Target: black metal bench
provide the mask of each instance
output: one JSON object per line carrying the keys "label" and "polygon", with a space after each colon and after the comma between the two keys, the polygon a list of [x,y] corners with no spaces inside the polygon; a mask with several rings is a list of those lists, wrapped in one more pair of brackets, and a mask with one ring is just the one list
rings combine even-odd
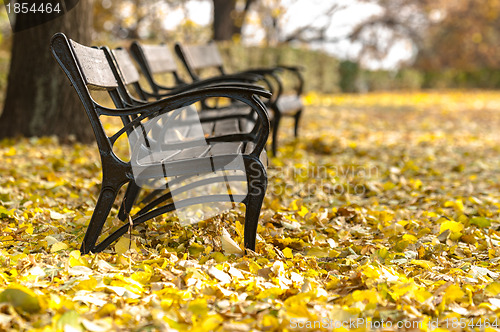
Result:
{"label": "black metal bench", "polygon": [[[141,45],[135,41],[132,48],[136,55],[144,58],[142,64],[155,69],[149,69],[147,79],[150,84],[151,92],[144,90],[139,81],[140,75],[129,54],[125,49],[121,48],[110,50],[106,47],[102,48],[107,57],[118,83],[118,91],[122,99],[114,102],[117,107],[124,107],[123,102],[128,106],[146,104],[150,98],[161,99],[189,89],[224,84],[231,82],[231,86],[247,87],[256,88],[241,81],[255,82],[261,79],[260,75],[249,74],[234,76],[215,77],[195,82],[188,85],[180,80],[176,71],[176,67],[171,64],[169,52],[165,45],[152,46],[148,45]],[[203,107],[199,117],[204,134],[210,137],[215,137],[227,139],[233,139],[251,141],[255,139],[256,132],[255,127],[257,115],[243,102],[244,108],[235,109],[231,107],[227,108],[212,108]],[[118,218],[123,221],[126,219],[140,191],[139,187],[133,185],[128,187],[126,198],[118,213]],[[154,78],[155,74],[167,74],[176,81],[177,86],[167,87],[157,84]],[[142,202],[151,204],[164,202],[166,195],[156,198],[163,190],[154,190],[145,197]],[[129,88],[135,91],[136,98],[130,93]]]}
{"label": "black metal bench", "polygon": [[[272,125],[273,136],[272,149],[273,155],[276,155],[278,143],[278,132],[282,116],[289,116],[294,117],[295,121],[294,134],[297,138],[299,122],[303,109],[303,104],[301,98],[304,82],[299,67],[285,66],[277,66],[272,68],[262,68],[250,69],[239,74],[251,73],[264,75],[275,83],[276,89],[271,89],[273,96],[269,102],[269,108],[273,110]],[[193,80],[196,81],[200,79],[201,71],[211,68],[215,69],[222,75],[228,75],[224,69],[222,58],[215,43],[210,43],[203,45],[190,45],[177,43],[175,46],[175,51],[182,61]],[[297,83],[293,94],[285,94],[282,81],[279,76],[280,71],[286,71],[290,72],[295,76]]]}
{"label": "black metal bench", "polygon": [[[216,86],[201,88],[186,86],[164,99],[150,103],[134,102],[125,96],[118,83],[124,77],[117,77],[104,49],[86,47],[66,38],[63,33],[53,35],[50,46],[52,54],[70,80],[80,98],[91,123],[100,153],[102,165],[102,184],[99,197],[81,246],[82,253],[102,251],[131,228],[164,213],[195,204],[217,202],[240,202],[246,205],[244,241],[245,248],[254,249],[259,215],[267,184],[266,168],[260,157],[266,156],[264,148],[269,134],[269,122],[265,107],[259,97],[269,98],[270,94],[259,87],[237,86]],[[174,127],[167,126],[170,120],[181,125],[183,130],[191,125],[190,119],[175,122],[180,111],[202,100],[219,97],[235,99],[249,106],[257,114],[253,135],[223,135],[204,138],[201,146],[199,140],[171,141],[167,139],[178,134]],[[145,183],[155,188],[159,185],[165,188],[164,200],[149,203],[129,218],[131,225],[125,223],[100,242],[96,244],[119,191],[124,185],[128,186],[125,196],[118,206],[124,206],[127,199],[133,203],[136,195],[128,195]],[[243,195],[221,195],[215,194],[185,198],[179,201],[174,199],[191,188],[217,182],[226,184],[230,181],[245,182],[248,191]],[[130,160],[123,160],[114,153],[115,143],[122,136],[128,136],[130,151]],[[104,107],[94,100],[90,91],[98,89],[107,91],[117,108]],[[124,125],[111,135],[107,134],[101,121],[102,116],[119,117]],[[223,171],[223,175],[197,180],[204,175]],[[190,179],[191,183],[181,186],[185,179]],[[239,171],[244,171],[243,176],[235,173]]]}

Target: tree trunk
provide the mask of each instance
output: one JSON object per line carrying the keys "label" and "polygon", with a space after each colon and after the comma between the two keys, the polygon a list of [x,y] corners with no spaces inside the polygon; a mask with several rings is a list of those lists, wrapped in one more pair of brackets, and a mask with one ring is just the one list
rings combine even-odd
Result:
{"label": "tree trunk", "polygon": [[90,44],[91,38],[93,0],[81,0],[74,8],[64,15],[48,22],[29,29],[14,33],[9,75],[4,110],[0,117],[0,137],[39,136],[55,135],[65,141],[71,136],[82,142],[91,142],[94,136],[91,127],[78,97],[66,76],[52,57],[49,50],[49,43],[53,34],[57,32],[63,32],[76,41],[83,44]]}
{"label": "tree trunk", "polygon": [[214,9],[213,24],[213,39],[216,41],[223,41],[232,40],[233,36],[241,34],[243,23],[251,5],[256,0],[246,0],[244,8],[240,11],[236,11],[236,0],[213,0]]}
{"label": "tree trunk", "polygon": [[213,24],[213,31],[214,35],[213,40],[219,41],[232,40],[234,23],[232,16],[233,17],[235,10],[236,0],[213,0],[214,9]]}

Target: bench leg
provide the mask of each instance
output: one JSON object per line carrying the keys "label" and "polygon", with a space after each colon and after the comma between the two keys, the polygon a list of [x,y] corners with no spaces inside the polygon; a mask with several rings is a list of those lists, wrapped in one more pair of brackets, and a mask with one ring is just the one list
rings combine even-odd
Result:
{"label": "bench leg", "polygon": [[128,186],[125,195],[124,199],[120,207],[119,214],[118,212],[118,217],[121,221],[125,221],[129,214],[140,192],[140,187],[134,182],[136,181],[131,181]]}
{"label": "bench leg", "polygon": [[97,203],[90,221],[83,241],[80,250],[82,254],[86,254],[94,250],[96,243],[108,216],[111,210],[113,204],[117,195],[119,188],[103,187],[101,190]]}
{"label": "bench leg", "polygon": [[244,202],[246,206],[244,234],[244,244],[245,248],[255,251],[256,235],[257,234],[258,222],[262,205],[267,187],[267,176],[265,168],[259,161],[254,161],[248,164],[246,169],[248,182],[248,195]]}
{"label": "bench leg", "polygon": [[295,120],[294,133],[295,138],[299,137],[298,136],[299,121],[301,117],[302,113],[302,109],[301,108],[294,116]]}
{"label": "bench leg", "polygon": [[277,155],[278,135],[279,128],[281,117],[281,115],[279,111],[275,111],[274,113],[274,117],[272,127],[272,152],[273,156]]}

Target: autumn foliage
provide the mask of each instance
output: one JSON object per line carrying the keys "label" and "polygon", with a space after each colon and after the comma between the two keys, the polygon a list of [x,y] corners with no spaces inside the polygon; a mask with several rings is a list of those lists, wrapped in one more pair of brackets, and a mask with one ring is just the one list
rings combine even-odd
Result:
{"label": "autumn foliage", "polygon": [[[477,324],[495,326],[500,308],[499,257],[500,226],[499,161],[500,93],[455,91],[424,93],[380,93],[363,95],[309,96],[299,140],[293,142],[285,132],[279,157],[271,159],[269,169],[270,182],[260,222],[256,254],[241,256],[244,214],[238,209],[193,226],[182,227],[172,214],[163,215],[135,229],[103,253],[81,256],[78,247],[96,202],[100,183],[100,165],[95,145],[62,145],[54,138],[4,140],[0,144],[0,225],[0,330],[60,331],[161,330],[225,331],[274,330],[300,331],[318,321],[310,330],[352,329],[339,323],[364,321],[356,326],[360,332],[378,324],[417,324],[415,330],[445,329],[472,330]],[[116,206],[106,226],[108,230],[119,225]]]}

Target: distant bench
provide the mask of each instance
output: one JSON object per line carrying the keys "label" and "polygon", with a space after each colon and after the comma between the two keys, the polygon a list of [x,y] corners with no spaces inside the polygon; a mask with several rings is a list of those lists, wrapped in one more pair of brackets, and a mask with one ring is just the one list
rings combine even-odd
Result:
{"label": "distant bench", "polygon": [[[270,129],[266,108],[260,98],[270,98],[270,93],[259,87],[238,83],[233,86],[216,82],[181,86],[170,90],[163,96],[157,95],[158,101],[148,102],[146,94],[142,100],[133,97],[128,90],[127,86],[135,86],[139,92],[138,77],[126,61],[120,51],[112,52],[105,48],[90,48],[69,40],[62,32],[53,36],[50,47],[53,55],[75,88],[91,123],[99,149],[102,165],[102,184],[99,197],[81,246],[82,253],[100,252],[134,227],[164,213],[195,204],[219,202],[241,203],[246,204],[244,238],[245,247],[254,250],[259,216],[267,185],[267,176],[265,164],[265,147]],[[233,133],[235,128],[208,133],[201,138],[188,135],[200,128],[191,117],[181,118],[182,110],[209,98],[226,98],[244,103],[252,115],[253,126],[250,132]],[[227,195],[208,193],[204,195],[176,199],[190,189],[213,183],[221,183],[227,186],[232,182],[245,183],[247,191],[243,194],[236,194],[229,191]],[[127,190],[120,204],[119,218],[125,223],[99,243],[97,242],[120,189],[126,185]],[[163,188],[163,195],[147,204],[133,215],[128,216],[144,183],[155,189]],[[123,160],[115,154],[114,144],[122,136],[129,138],[130,160]],[[123,126],[111,135],[107,134],[101,121],[102,116],[119,117]],[[114,103],[116,108],[109,108],[101,105],[92,98],[91,90],[106,90]],[[224,115],[224,110],[219,114],[214,109],[212,114],[200,119],[201,123],[215,123],[240,116],[234,113]],[[208,179],[201,175],[214,175]],[[191,181],[183,186],[185,180]]]}
{"label": "distant bench", "polygon": [[[289,116],[294,117],[295,121],[294,133],[296,138],[298,134],[299,121],[303,110],[303,104],[301,98],[303,90],[304,80],[300,72],[299,67],[285,66],[278,66],[270,68],[261,68],[249,69],[238,74],[250,74],[248,73],[263,75],[274,83],[275,87],[269,86],[274,96],[270,99],[269,108],[274,112],[271,114],[272,128],[272,153],[276,156],[278,144],[278,134],[280,122],[283,116]],[[189,45],[177,43],[174,48],[177,54],[181,59],[194,82],[200,80],[200,71],[210,68],[216,69],[222,75],[229,75],[224,68],[222,58],[215,43],[210,43],[203,45]],[[285,94],[282,81],[279,75],[283,71],[287,71],[293,74],[296,80],[296,85],[293,94]]]}
{"label": "distant bench", "polygon": [[[138,73],[125,50],[112,50],[121,67],[125,67],[134,72],[133,80],[130,80],[143,99],[150,97],[158,99],[164,98],[181,87],[187,85],[181,78],[177,64],[167,45],[144,45],[138,42],[133,42],[130,48],[130,52],[139,65],[152,93],[148,93],[144,89],[139,88],[138,77]],[[211,107],[207,105],[206,100],[201,101],[203,108],[199,115],[203,118],[212,116],[215,112],[219,117],[223,115],[232,118],[231,123],[236,117],[238,120],[238,131],[249,131],[254,127],[255,113],[246,105],[242,108],[232,106],[224,107]],[[242,83],[254,83],[261,79],[260,75],[248,73],[242,74],[228,75],[213,77],[203,80],[199,80],[189,85],[192,86],[204,86],[216,84],[229,84],[233,86],[237,86]],[[217,121],[212,131],[216,134],[221,130],[227,134],[227,128],[218,129],[222,126],[225,126],[224,121]],[[170,87],[159,82],[159,78],[168,79],[173,83]]]}

